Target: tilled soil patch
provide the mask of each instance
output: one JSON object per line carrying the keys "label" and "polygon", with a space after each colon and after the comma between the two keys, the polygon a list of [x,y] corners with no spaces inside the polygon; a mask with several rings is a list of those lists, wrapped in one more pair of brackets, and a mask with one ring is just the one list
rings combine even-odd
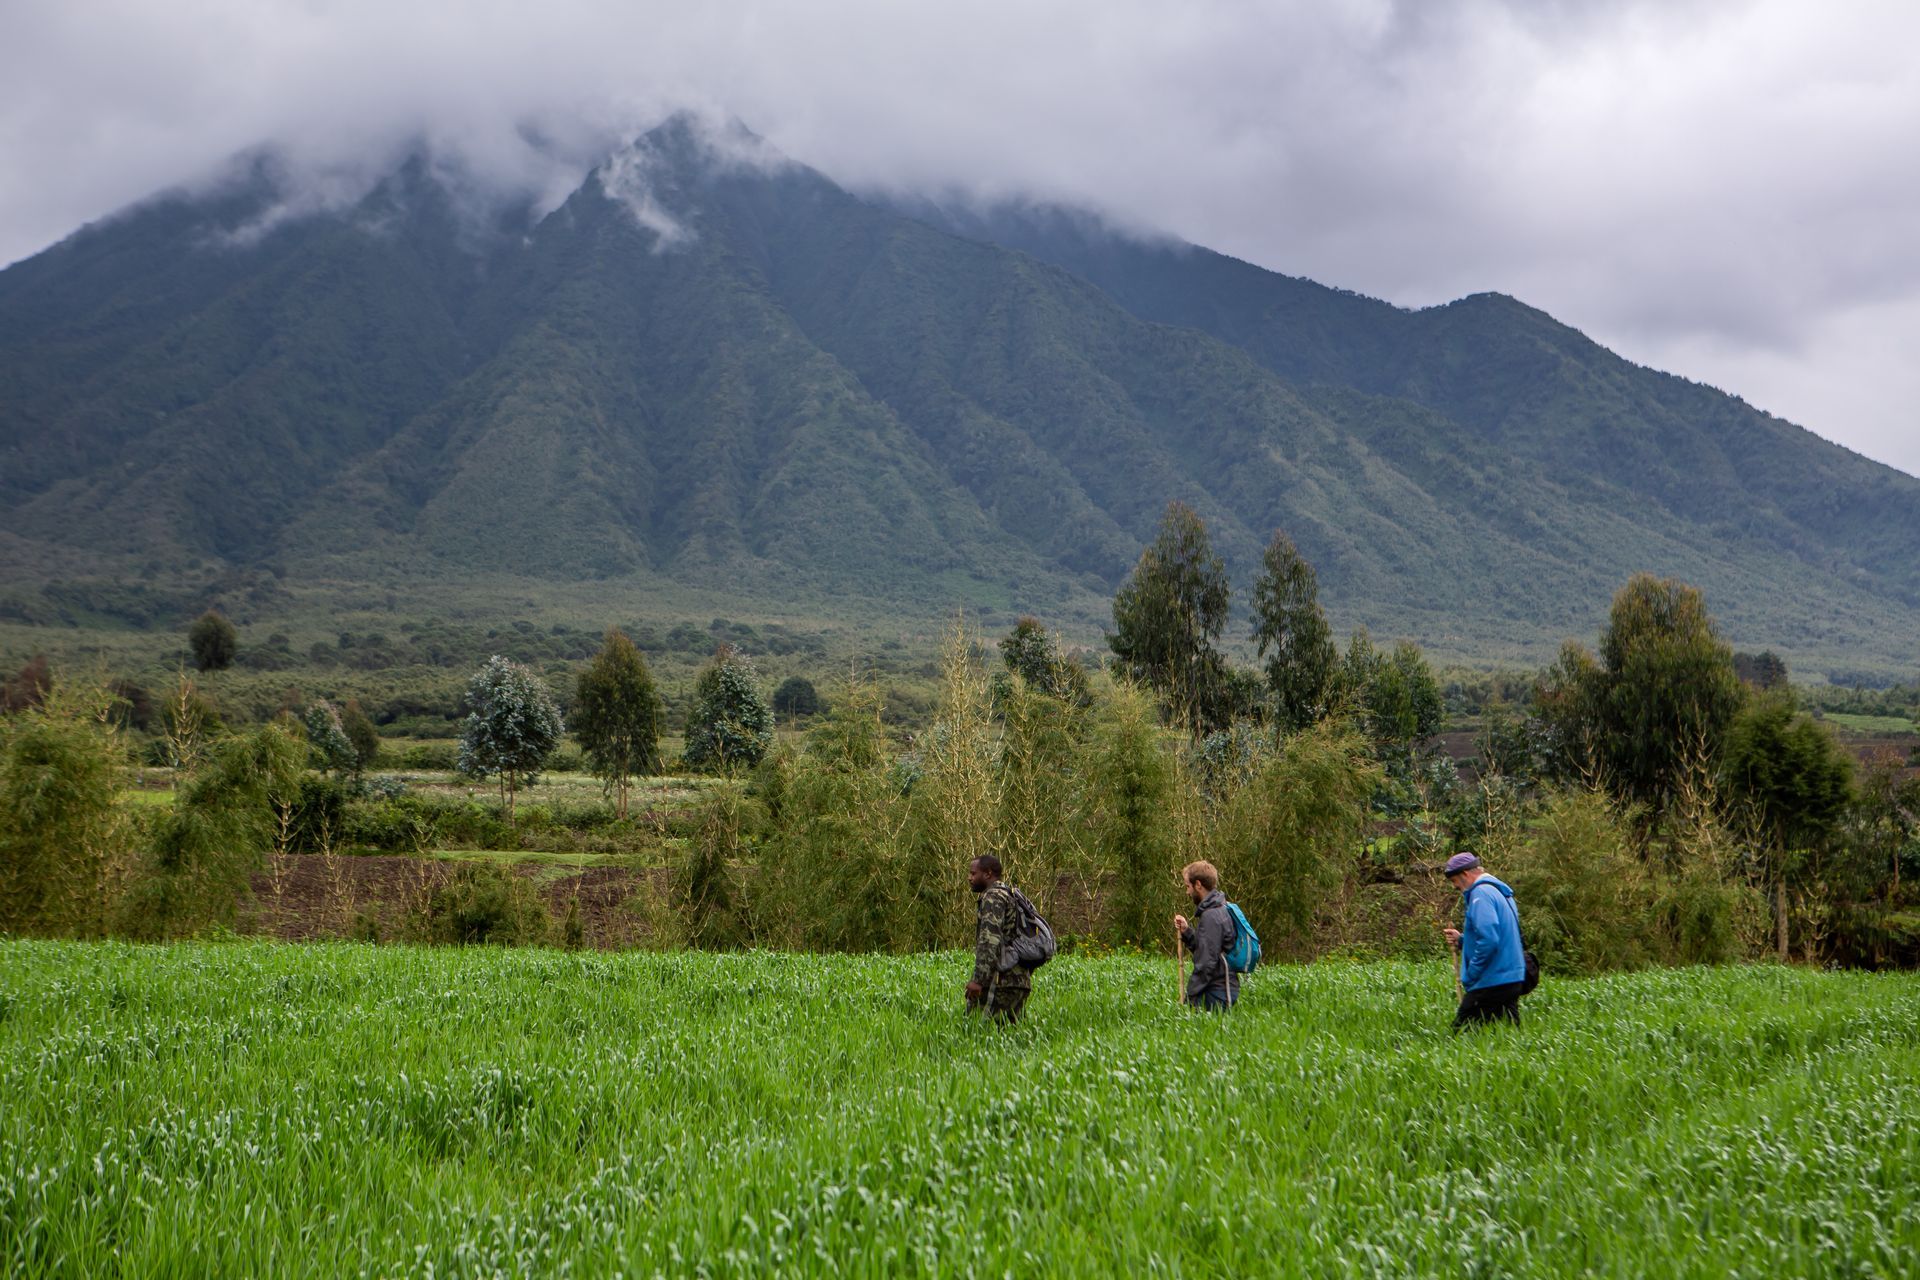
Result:
{"label": "tilled soil patch", "polygon": [[[278,855],[252,879],[253,901],[247,915],[254,932],[290,941],[359,937],[398,938],[405,935],[409,915],[423,906],[433,889],[446,882],[461,864],[457,861],[401,855]],[[667,870],[601,866],[566,870],[534,864],[508,864],[513,874],[535,881],[557,928],[576,898],[586,946],[614,949],[639,945],[647,936],[642,888],[665,889]]]}

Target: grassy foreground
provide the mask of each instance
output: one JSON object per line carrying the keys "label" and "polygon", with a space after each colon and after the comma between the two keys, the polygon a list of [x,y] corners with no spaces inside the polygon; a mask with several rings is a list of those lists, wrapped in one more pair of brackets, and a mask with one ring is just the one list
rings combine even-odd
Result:
{"label": "grassy foreground", "polygon": [[1521,1028],[1456,1039],[1445,1032],[1453,984],[1440,966],[1326,964],[1262,971],[1231,1018],[1198,1018],[1173,1008],[1171,962],[1062,959],[1038,976],[1027,1026],[997,1032],[956,1013],[963,959],[553,953],[253,944],[158,947],[0,942],[0,1274],[23,1275],[921,1274],[1897,1276],[1920,1254],[1920,979],[1755,968],[1660,972],[1543,986]]}

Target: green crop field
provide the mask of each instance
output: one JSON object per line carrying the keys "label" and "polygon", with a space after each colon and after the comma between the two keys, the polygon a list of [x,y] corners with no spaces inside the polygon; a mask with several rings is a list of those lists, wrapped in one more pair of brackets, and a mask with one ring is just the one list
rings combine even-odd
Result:
{"label": "green crop field", "polygon": [[1874,734],[1907,734],[1920,732],[1920,726],[1907,717],[1855,714],[1828,711],[1823,713],[1823,718],[1852,732]]}
{"label": "green crop field", "polygon": [[1172,1006],[1170,961],[1064,957],[1039,975],[1025,1026],[987,1028],[957,1013],[963,959],[565,953],[229,943],[160,947],[0,942],[0,1273],[11,1275],[1294,1275],[1899,1276],[1920,1250],[1920,978],[1761,968],[1667,971],[1546,985],[1526,1004],[1526,1026],[1457,1039],[1446,1032],[1453,982],[1441,966],[1324,964],[1259,972],[1231,1017],[1188,1015]]}

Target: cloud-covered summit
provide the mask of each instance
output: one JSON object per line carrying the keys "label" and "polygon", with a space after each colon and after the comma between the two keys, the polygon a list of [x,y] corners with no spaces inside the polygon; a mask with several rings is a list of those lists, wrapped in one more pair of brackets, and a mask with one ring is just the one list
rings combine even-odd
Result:
{"label": "cloud-covered summit", "polygon": [[1492,289],[1524,298],[1639,360],[1704,379],[1909,470],[1920,469],[1919,368],[1907,356],[1920,337],[1920,170],[1902,160],[1920,128],[1920,9],[1882,0],[1825,9],[1784,0],[1597,0],[1593,3],[1357,1],[1336,5],[1167,5],[1148,0],[926,7],[867,0],[801,5],[742,0],[698,6],[559,0],[539,6],[204,0],[168,7],[104,0],[83,6],[31,2],[10,12],[0,71],[0,260],[15,260],[152,191],[218,171],[230,156],[268,142],[315,181],[372,170],[423,138],[482,189],[511,188],[553,202],[577,184],[586,164],[680,105],[741,116],[783,150],[856,187],[1033,199],[1094,207],[1121,223],[1170,232],[1270,267],[1416,306]]}

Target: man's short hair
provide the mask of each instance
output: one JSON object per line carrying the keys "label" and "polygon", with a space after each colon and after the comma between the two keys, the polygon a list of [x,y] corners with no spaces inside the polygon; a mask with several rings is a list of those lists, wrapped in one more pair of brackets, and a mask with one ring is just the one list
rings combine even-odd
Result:
{"label": "man's short hair", "polygon": [[1218,888],[1219,878],[1217,870],[1210,861],[1197,861],[1187,865],[1183,870],[1183,877],[1186,882],[1198,882],[1204,888],[1210,892]]}
{"label": "man's short hair", "polygon": [[985,854],[973,859],[973,863],[989,874],[997,878],[1003,874],[1003,867],[1001,862],[995,855]]}

